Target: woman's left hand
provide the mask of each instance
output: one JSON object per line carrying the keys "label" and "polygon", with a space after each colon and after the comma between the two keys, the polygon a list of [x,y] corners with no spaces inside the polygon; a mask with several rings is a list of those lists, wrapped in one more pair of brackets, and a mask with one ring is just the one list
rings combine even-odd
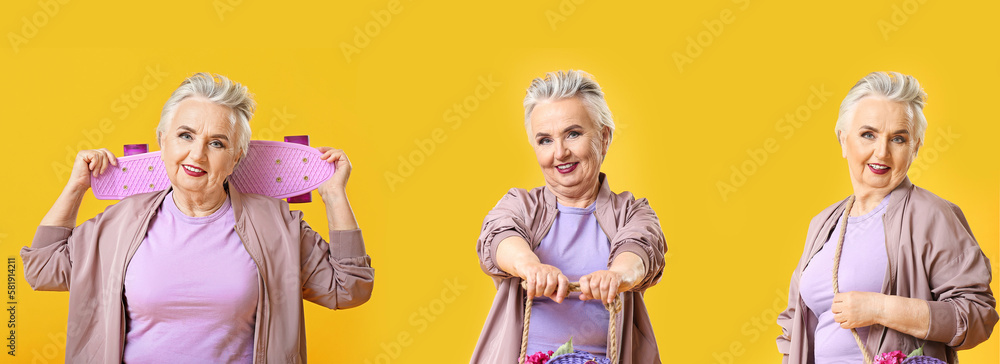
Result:
{"label": "woman's left hand", "polygon": [[350,175],[352,167],[350,162],[343,150],[327,147],[319,147],[318,150],[323,154],[321,158],[330,163],[335,163],[335,172],[332,177],[319,186],[318,191],[322,197],[328,197],[337,194],[343,194],[346,190],[346,185]]}
{"label": "woman's left hand", "polygon": [[838,293],[834,296],[831,310],[834,314],[834,321],[840,324],[841,328],[848,329],[870,326],[877,323],[883,311],[885,294],[870,292],[851,291]]}
{"label": "woman's left hand", "polygon": [[581,293],[580,300],[598,299],[605,303],[611,304],[619,292],[623,292],[628,290],[634,286],[635,280],[628,277],[623,273],[609,270],[601,270],[581,277],[579,281]]}
{"label": "woman's left hand", "polygon": [[320,147],[316,148],[322,153],[322,159],[329,163],[335,163],[335,171],[333,176],[321,184],[317,189],[325,205],[330,231],[354,230],[359,228],[349,201],[346,191],[346,185],[352,169],[351,163],[343,150],[327,147]]}

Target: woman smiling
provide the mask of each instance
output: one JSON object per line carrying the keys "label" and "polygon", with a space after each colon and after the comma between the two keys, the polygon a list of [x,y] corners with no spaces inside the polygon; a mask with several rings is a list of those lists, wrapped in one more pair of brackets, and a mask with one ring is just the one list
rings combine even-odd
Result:
{"label": "woman smiling", "polygon": [[896,351],[909,352],[922,346],[924,354],[957,364],[956,350],[972,348],[987,339],[997,321],[996,303],[989,286],[991,275],[989,261],[980,248],[963,213],[957,206],[909,182],[906,174],[923,143],[926,121],[923,112],[926,95],[914,77],[894,72],[873,72],[862,79],[849,91],[842,104],[835,130],[846,162],[853,195],[825,209],[811,221],[803,254],[791,278],[788,307],[777,319],[784,333],[776,339],[785,363],[869,363],[876,354]]}
{"label": "woman smiling", "polygon": [[[495,281],[497,293],[472,359],[472,363],[513,363],[518,360],[520,347],[524,344],[528,353],[554,350],[572,336],[574,347],[598,355],[610,355],[606,350],[619,351],[621,363],[660,363],[658,352],[642,293],[658,282],[662,273],[666,246],[657,217],[644,198],[636,200],[629,192],[612,193],[607,177],[599,171],[613,137],[614,123],[600,87],[589,75],[580,71],[548,73],[545,78],[533,80],[524,100],[526,130],[546,185],[531,190],[511,189],[486,216],[477,245],[481,267]],[[603,304],[613,302],[620,295],[624,306],[617,327],[609,327],[609,313]],[[535,298],[526,344],[522,340],[525,298]],[[569,282],[579,280],[580,295],[567,300]],[[620,339],[617,347],[608,347],[609,329]]]}
{"label": "woman smiling", "polygon": [[165,103],[156,132],[170,188],[129,197],[77,226],[77,213],[86,190],[90,189],[90,175],[96,176],[117,165],[115,156],[106,149],[79,151],[68,183],[39,225],[31,246],[22,249],[26,279],[35,290],[70,291],[66,363],[306,363],[303,299],[331,308],[350,308],[366,302],[372,293],[374,273],[345,190],[352,166],[343,151],[325,147],[319,148],[324,161],[337,164],[335,174],[318,188],[326,207],[330,244],[282,200],[254,194],[242,194],[226,181],[249,148],[250,126],[255,104],[246,87],[223,76],[199,73],[185,79]]}

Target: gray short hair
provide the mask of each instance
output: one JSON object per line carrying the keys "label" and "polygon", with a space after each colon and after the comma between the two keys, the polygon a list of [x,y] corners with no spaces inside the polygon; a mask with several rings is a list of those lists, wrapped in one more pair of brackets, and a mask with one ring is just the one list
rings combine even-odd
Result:
{"label": "gray short hair", "polygon": [[570,70],[568,71],[548,72],[544,78],[535,78],[527,90],[523,103],[525,111],[525,130],[528,131],[530,127],[530,117],[535,106],[541,101],[554,101],[578,96],[583,102],[596,126],[600,129],[606,127],[610,128],[609,143],[615,127],[612,114],[609,109],[600,86],[594,79],[592,75],[580,70]]}
{"label": "gray short hair", "polygon": [[234,136],[237,154],[240,159],[246,155],[251,137],[249,122],[255,111],[256,103],[246,87],[221,75],[202,72],[193,75],[182,82],[165,103],[161,113],[161,119],[156,129],[157,141],[159,141],[169,122],[173,117],[180,102],[191,97],[202,97],[216,104],[227,107],[231,110],[229,121],[236,135]]}
{"label": "gray short hair", "polygon": [[872,96],[885,98],[891,101],[904,103],[906,107],[906,115],[915,125],[915,135],[922,144],[927,125],[923,110],[927,95],[914,77],[897,72],[871,72],[854,85],[843,100],[841,105],[835,130],[839,138],[839,133],[845,130],[857,104],[863,98]]}

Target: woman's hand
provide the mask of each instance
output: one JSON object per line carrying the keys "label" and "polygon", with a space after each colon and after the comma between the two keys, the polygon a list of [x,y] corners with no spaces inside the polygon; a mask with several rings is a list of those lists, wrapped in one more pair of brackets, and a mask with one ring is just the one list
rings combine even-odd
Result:
{"label": "woman's hand", "polygon": [[346,185],[350,175],[352,167],[350,162],[343,150],[327,147],[319,147],[318,150],[323,153],[321,158],[329,163],[335,163],[335,174],[329,179],[319,186],[318,190],[320,194],[324,199],[339,194],[344,195],[346,190]]}
{"label": "woman's hand", "polygon": [[539,297],[543,296],[551,298],[555,302],[560,303],[565,299],[568,294],[568,288],[569,280],[558,268],[551,265],[531,261],[527,261],[515,265],[515,270],[520,278],[525,281],[527,297]]}
{"label": "woman's hand", "polygon": [[335,171],[333,176],[318,187],[318,191],[325,205],[329,227],[330,231],[339,231],[359,229],[358,225],[346,193],[346,185],[350,175],[352,167],[350,162],[343,150],[327,147],[319,147],[318,150],[323,153],[321,158],[329,163],[335,163]]}
{"label": "woman's hand", "polygon": [[838,293],[834,296],[831,310],[834,314],[834,321],[840,324],[843,329],[850,329],[869,326],[878,323],[884,311],[886,295],[880,293],[870,292],[851,291]]}
{"label": "woman's hand", "polygon": [[645,265],[640,257],[632,252],[623,252],[615,257],[608,270],[596,271],[580,278],[581,300],[598,299],[607,304],[612,304],[618,293],[627,291],[635,287],[645,274]]}
{"label": "woman's hand", "polygon": [[903,297],[872,292],[864,292],[852,291],[839,293],[834,296],[831,310],[834,314],[834,320],[846,329],[870,326],[874,324],[878,324],[917,338],[925,337],[929,329],[930,318],[929,307],[926,301],[919,299]]}
{"label": "woman's hand", "polygon": [[64,189],[39,224],[43,226],[56,226],[72,228],[76,225],[77,214],[84,195],[91,186],[91,176],[97,176],[103,173],[111,166],[117,166],[117,158],[109,151],[103,148],[95,150],[84,150],[79,152],[74,162],[70,176]]}
{"label": "woman's hand", "polygon": [[525,286],[527,297],[539,297],[546,296],[558,303],[562,302],[568,294],[569,279],[558,268],[551,265],[541,263],[538,257],[532,250],[528,242],[519,236],[510,236],[500,242],[496,251],[496,261],[501,270],[513,276],[520,277]]}
{"label": "woman's hand", "polygon": [[634,277],[627,277],[625,273],[609,270],[600,270],[584,276],[580,278],[581,300],[597,299],[604,303],[611,304],[619,292],[624,292],[634,287],[635,283]]}
{"label": "woman's hand", "polygon": [[117,166],[117,160],[113,153],[104,148],[93,150],[83,150],[78,153],[75,159],[69,180],[67,182],[66,188],[83,193],[91,187],[91,176],[96,177],[105,172],[109,166]]}

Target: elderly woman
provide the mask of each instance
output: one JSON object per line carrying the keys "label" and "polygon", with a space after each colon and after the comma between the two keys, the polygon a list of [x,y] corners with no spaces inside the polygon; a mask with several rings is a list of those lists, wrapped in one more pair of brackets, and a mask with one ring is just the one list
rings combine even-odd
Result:
{"label": "elderly woman", "polygon": [[225,182],[247,150],[251,133],[248,123],[256,105],[245,87],[222,76],[198,73],[182,82],[165,104],[156,133],[171,186],[167,190],[128,197],[76,227],[77,212],[85,192],[90,188],[90,179],[118,163],[107,149],[79,151],[68,183],[38,228],[31,246],[22,249],[26,279],[35,290],[70,290],[66,362],[207,363],[283,363],[307,361],[302,298],[329,308],[350,308],[368,301],[373,285],[373,270],[345,191],[352,166],[343,151],[325,147],[319,148],[325,161],[336,164],[336,173],[318,189],[326,206],[330,235],[329,244],[282,200],[251,194],[242,194]]}
{"label": "elderly woman", "polygon": [[[621,363],[660,363],[651,324],[643,300],[643,292],[660,280],[664,263],[665,242],[657,217],[644,198],[637,200],[628,192],[614,194],[600,168],[612,139],[614,123],[600,87],[589,75],[580,71],[548,73],[545,79],[534,79],[524,100],[526,130],[546,184],[533,190],[511,189],[486,216],[478,241],[477,249],[482,270],[493,278],[498,290],[472,358],[472,363],[517,363],[522,343],[523,315],[526,297],[541,297],[534,302],[526,354],[554,350],[572,336],[574,347],[599,355],[607,355],[609,314],[602,303],[612,303],[620,294],[624,306],[616,330]],[[580,285],[579,299],[567,299],[569,282],[578,280]]]}
{"label": "elderly woman", "polygon": [[791,278],[788,307],[777,319],[784,333],[776,339],[785,363],[852,363],[869,362],[878,354],[898,350],[907,353],[922,346],[924,354],[957,364],[956,350],[972,348],[988,338],[998,318],[990,286],[991,274],[989,262],[980,249],[962,212],[957,206],[911,183],[905,175],[923,142],[926,121],[922,111],[926,96],[915,78],[898,73],[875,72],[864,77],[848,93],[841,106],[835,130],[848,166],[854,195],[825,209],[811,221],[803,255]]}

